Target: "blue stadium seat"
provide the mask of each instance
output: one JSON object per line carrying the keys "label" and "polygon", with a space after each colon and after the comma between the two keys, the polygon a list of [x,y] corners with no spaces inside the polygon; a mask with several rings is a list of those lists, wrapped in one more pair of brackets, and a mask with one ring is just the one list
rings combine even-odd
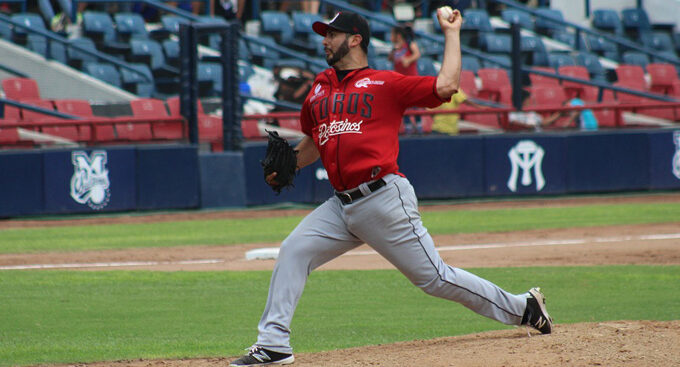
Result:
{"label": "blue stadium seat", "polygon": [[481,68],[481,65],[477,57],[472,56],[468,55],[462,55],[461,61],[461,65],[463,70],[468,70],[473,71],[476,75],[477,71]]}
{"label": "blue stadium seat", "polygon": [[4,22],[0,22],[0,38],[2,38],[6,40],[11,40],[12,34],[12,30],[9,24]]}
{"label": "blue stadium seat", "polygon": [[127,41],[133,38],[149,38],[149,32],[147,31],[145,22],[141,15],[136,13],[116,13],[114,17],[117,32],[120,40]]}
{"label": "blue stadium seat", "polygon": [[47,41],[45,37],[40,35],[36,34],[29,33],[27,36],[27,40],[26,47],[32,51],[38,53],[46,58],[48,57],[47,52]]}
{"label": "blue stadium seat", "polygon": [[666,33],[660,32],[647,32],[640,35],[640,42],[647,47],[657,50],[664,51],[673,51],[674,49],[673,41],[670,35]]}
{"label": "blue stadium seat", "polygon": [[576,63],[577,65],[586,67],[592,79],[600,79],[605,76],[606,72],[604,68],[601,64],[597,55],[585,52],[581,52],[576,55]]}
{"label": "blue stadium seat", "polygon": [[371,64],[373,69],[380,70],[393,70],[393,63],[386,58],[387,57],[375,57],[370,64]]}
{"label": "blue stadium seat", "polygon": [[600,56],[608,58],[616,61],[620,60],[618,52],[618,48],[616,44],[607,40],[600,36],[588,35],[587,38],[589,46],[590,51]]}
{"label": "blue stadium seat", "polygon": [[649,19],[645,10],[641,8],[628,8],[622,10],[622,24],[625,32],[631,39],[637,39],[641,35],[648,32],[651,32],[652,28]]}
{"label": "blue stadium seat", "polygon": [[675,46],[675,51],[679,53],[680,55],[680,33],[673,33],[673,39]]}
{"label": "blue stadium seat", "polygon": [[576,65],[576,64],[572,56],[568,54],[559,52],[553,52],[548,54],[549,67],[556,69],[562,66],[572,66]]}
{"label": "blue stadium seat", "polygon": [[500,53],[509,54],[512,49],[511,41],[512,42],[510,35],[502,34],[496,34],[490,33],[483,36],[484,41],[483,43],[483,50],[489,53]]}
{"label": "blue stadium seat", "polygon": [[215,16],[205,15],[199,17],[201,23],[212,24],[228,24],[228,23],[224,18]]}
{"label": "blue stadium seat", "polygon": [[164,77],[174,77],[178,76],[178,70],[169,66],[166,62],[164,53],[160,44],[154,40],[146,39],[132,39],[130,42],[131,52],[130,50],[129,61],[134,62],[141,62],[146,64],[150,67],[155,78]]}
{"label": "blue stadium seat", "polygon": [[[467,9],[465,12],[464,21],[461,27],[461,31],[460,35],[462,44],[478,48],[482,47],[483,40],[482,36],[487,33],[494,32],[490,22],[488,13],[483,9]],[[441,32],[435,11],[433,14],[433,18],[435,23],[435,29]]]}
{"label": "blue stadium seat", "polygon": [[83,13],[83,22],[82,24],[84,35],[94,40],[98,44],[109,42],[114,42],[116,38],[115,30],[113,21],[107,13],[92,11],[87,11]]}
{"label": "blue stadium seat", "polygon": [[[658,53],[655,55],[663,56],[672,60],[680,61],[680,57],[673,52],[671,51],[662,51]],[[652,57],[654,63],[669,63],[663,59],[655,57]],[[679,75],[680,73],[680,67],[676,63],[676,68],[679,69]]]}
{"label": "blue stadium seat", "polygon": [[438,57],[443,55],[443,51],[444,47],[443,42],[431,40],[424,38],[420,38],[422,39],[417,40],[418,45],[420,49],[422,55],[433,57]]}
{"label": "blue stadium seat", "polygon": [[529,13],[515,9],[504,9],[501,14],[501,18],[509,24],[518,23],[523,29],[534,30],[534,24],[531,17]]}
{"label": "blue stadium seat", "polygon": [[390,14],[380,13],[376,13],[375,16],[376,19],[370,19],[369,23],[371,31],[371,36],[378,38],[384,41],[389,41],[392,27],[387,23],[394,23],[395,21],[394,17]]}
{"label": "blue stadium seat", "polygon": [[[39,15],[31,13],[21,13],[19,14],[15,14],[11,16],[11,20],[15,22],[20,23],[32,29],[38,29],[42,30],[47,31],[43,19]],[[12,41],[22,45],[26,45],[27,41],[27,36],[28,32],[24,29],[20,27],[14,27],[12,34]]]}
{"label": "blue stadium seat", "polygon": [[591,23],[592,27],[598,30],[606,32],[617,35],[623,35],[623,30],[621,25],[621,21],[616,11],[612,9],[598,9],[593,11],[593,18]]}
{"label": "blue stadium seat", "polygon": [[278,67],[293,67],[301,69],[306,69],[306,62],[300,59],[290,58],[286,58],[284,59],[280,59],[275,62],[275,66]]}
{"label": "blue stadium seat", "polygon": [[[99,60],[95,56],[81,51],[73,47],[67,47],[66,53],[67,55],[67,61],[69,65],[77,69],[81,69],[85,63],[93,62],[97,62]],[[76,45],[82,48],[93,51],[97,50],[94,43],[91,39],[87,38],[78,38],[72,39],[69,43],[69,45]]]}
{"label": "blue stadium seat", "polygon": [[315,34],[312,29],[312,24],[317,21],[322,21],[322,18],[318,14],[314,14],[301,12],[293,12],[292,14],[293,30],[295,35],[304,37],[306,39],[309,34]]}
{"label": "blue stadium seat", "polygon": [[128,64],[144,74],[149,79],[146,79],[141,75],[123,67],[120,68],[120,72],[122,84],[122,87],[132,93],[138,96],[147,98],[155,96],[155,90],[154,79],[151,71],[146,64],[136,63],[132,63]]}
{"label": "blue stadium seat", "polygon": [[564,21],[564,18],[562,12],[556,9],[546,8],[536,8],[537,13],[542,15],[546,17],[537,16],[535,19],[535,30],[539,33],[544,34],[550,36],[556,32],[561,32],[565,31],[566,27],[560,23],[555,22],[546,18],[551,18],[557,20]]}
{"label": "blue stadium seat", "polygon": [[266,44],[261,44],[253,42],[248,42],[248,47],[252,58],[255,63],[263,66],[267,68],[272,68],[275,62],[280,56],[279,52],[273,50],[266,45],[269,44],[276,44],[273,38],[266,36],[262,36],[257,38]]}
{"label": "blue stadium seat", "polygon": [[523,63],[526,64],[536,66],[548,66],[548,62],[547,51],[543,42],[540,37],[530,36],[522,36],[520,41],[520,45],[523,56]]}
{"label": "blue stadium seat", "polygon": [[568,45],[573,49],[586,50],[587,48],[586,42],[582,33],[580,39],[580,43],[577,49],[576,44],[576,33],[564,32],[557,32],[553,34],[553,39],[560,42],[564,43]]}
{"label": "blue stadium seat", "polygon": [[67,60],[66,46],[60,42],[52,40],[51,39],[49,45],[50,47],[48,52],[49,54],[49,58],[57,61],[63,64],[67,64]]}
{"label": "blue stadium seat", "polygon": [[218,63],[208,62],[199,62],[197,68],[197,76],[199,87],[199,96],[203,97],[212,96],[218,96],[222,89],[222,65]]}
{"label": "blue stadium seat", "polygon": [[168,31],[173,34],[179,34],[179,28],[180,24],[187,24],[190,22],[187,19],[179,16],[171,15],[165,15],[161,17],[161,23],[164,29]]}
{"label": "blue stadium seat", "polygon": [[178,40],[167,39],[161,43],[166,60],[167,64],[173,67],[179,68],[180,60],[180,45]]}
{"label": "blue stadium seat", "polygon": [[28,34],[26,47],[31,50],[43,56],[47,59],[51,59],[59,62],[65,64],[67,63],[66,53],[64,45],[58,41],[50,40],[46,40],[46,38],[37,34]]}
{"label": "blue stadium seat", "polygon": [[641,66],[644,69],[650,62],[648,55],[644,53],[632,51],[627,51],[622,54],[622,63],[624,64]]}
{"label": "blue stadium seat", "polygon": [[431,58],[427,57],[422,57],[417,60],[417,65],[418,73],[419,75],[430,76],[435,76],[437,75],[437,71],[433,63],[434,62]]}
{"label": "blue stadium seat", "polygon": [[263,11],[260,13],[261,25],[261,33],[272,36],[284,45],[291,44],[294,38],[294,34],[290,19],[286,13],[278,11]]}
{"label": "blue stadium seat", "polygon": [[117,69],[111,64],[105,63],[90,62],[84,65],[84,69],[86,73],[92,76],[116,87],[121,87],[121,82],[120,75]]}

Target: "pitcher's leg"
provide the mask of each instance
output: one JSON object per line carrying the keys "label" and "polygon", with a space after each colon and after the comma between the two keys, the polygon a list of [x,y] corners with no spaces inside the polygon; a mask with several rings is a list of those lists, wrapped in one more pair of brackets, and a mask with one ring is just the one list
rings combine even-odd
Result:
{"label": "pitcher's leg", "polygon": [[256,344],[270,350],[281,353],[292,353],[289,336],[290,332],[289,326],[299,299],[303,291],[309,273],[316,268],[362,243],[347,231],[345,224],[340,213],[339,205],[337,200],[331,199],[310,213],[282,243],[278,258],[272,276],[266,306],[258,326],[259,335]]}
{"label": "pitcher's leg", "polygon": [[526,295],[516,295],[509,293],[489,281],[463,270],[445,264],[436,250],[433,241],[421,221],[417,208],[417,201],[413,189],[407,179],[399,178],[390,182],[385,188],[370,196],[370,201],[360,202],[353,208],[350,230],[371,246],[401,271],[410,281],[428,294],[458,302],[480,314],[510,325],[519,325],[526,307]]}

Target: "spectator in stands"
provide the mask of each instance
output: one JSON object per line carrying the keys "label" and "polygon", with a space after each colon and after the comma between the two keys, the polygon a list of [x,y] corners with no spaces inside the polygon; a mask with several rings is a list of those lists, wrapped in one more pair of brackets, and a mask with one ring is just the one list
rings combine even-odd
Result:
{"label": "spectator in stands", "polygon": [[304,101],[311,88],[316,75],[308,70],[304,70],[297,67],[286,67],[275,67],[273,71],[275,79],[278,83],[278,88],[275,94],[275,99],[295,103],[301,105]]}
{"label": "spectator in stands", "polygon": [[[455,112],[450,114],[436,114],[433,118],[432,132],[436,133],[452,135],[457,135],[459,132],[458,122],[461,116]],[[451,101],[445,103],[436,108],[439,110],[447,110],[456,109],[464,104],[477,108],[487,108],[487,107],[476,103],[468,99],[467,95],[461,90],[460,90],[451,97]]]}
{"label": "spectator in stands", "polygon": [[[568,117],[567,121],[562,126],[567,127],[574,125],[585,131],[594,131],[598,129],[598,122],[592,110],[588,109],[582,109],[584,110],[562,111],[558,111],[546,118],[542,125],[547,126],[554,126],[558,119],[566,115]],[[565,105],[570,106],[585,106],[585,102],[578,98],[574,98],[565,102]]]}
{"label": "spectator in stands", "polygon": [[[404,75],[418,75],[417,62],[421,55],[418,45],[414,38],[414,33],[411,27],[407,25],[394,27],[391,31],[391,40],[393,48],[387,58],[394,63],[393,70]],[[414,132],[422,133],[422,124],[419,116],[415,116],[415,120],[412,116],[404,115],[404,124],[406,128],[406,132],[410,134]]]}
{"label": "spectator in stands", "polygon": [[219,1],[215,8],[215,15],[224,17],[227,20],[241,19],[243,14],[244,8],[246,1],[244,0],[219,0]]}

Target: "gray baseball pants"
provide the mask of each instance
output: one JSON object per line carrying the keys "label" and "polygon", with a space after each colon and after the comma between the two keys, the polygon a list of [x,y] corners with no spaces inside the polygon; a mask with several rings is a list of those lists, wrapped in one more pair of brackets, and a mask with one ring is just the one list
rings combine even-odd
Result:
{"label": "gray baseball pants", "polygon": [[490,282],[463,270],[445,264],[436,250],[432,239],[421,222],[414,190],[406,178],[392,174],[384,177],[387,185],[371,193],[364,183],[359,187],[366,196],[345,206],[335,195],[318,207],[301,221],[295,229],[283,242],[272,276],[266,306],[258,327],[259,335],[255,344],[280,353],[292,353],[289,336],[292,317],[309,275],[312,270],[350,250],[366,243],[390,262],[414,284],[428,294],[460,303],[477,313],[509,325],[519,325],[526,307],[526,294],[515,295],[507,292]]}

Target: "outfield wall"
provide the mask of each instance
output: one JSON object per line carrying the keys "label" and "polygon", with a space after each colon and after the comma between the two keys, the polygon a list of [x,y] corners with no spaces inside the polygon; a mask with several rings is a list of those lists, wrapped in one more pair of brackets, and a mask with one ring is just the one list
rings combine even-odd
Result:
{"label": "outfield wall", "polygon": [[[332,194],[326,172],[318,162],[300,172],[295,181],[295,188],[276,195],[264,182],[260,161],[265,154],[266,142],[246,143],[243,152],[200,154],[195,147],[183,145],[163,145],[108,147],[95,149],[8,151],[0,152],[0,217],[52,214],[252,206],[287,202],[320,203]],[[632,130],[612,132],[541,134],[512,134],[477,136],[402,138],[399,162],[401,170],[412,182],[420,199],[434,199],[486,197],[537,196],[607,192],[680,189],[680,130]]]}

